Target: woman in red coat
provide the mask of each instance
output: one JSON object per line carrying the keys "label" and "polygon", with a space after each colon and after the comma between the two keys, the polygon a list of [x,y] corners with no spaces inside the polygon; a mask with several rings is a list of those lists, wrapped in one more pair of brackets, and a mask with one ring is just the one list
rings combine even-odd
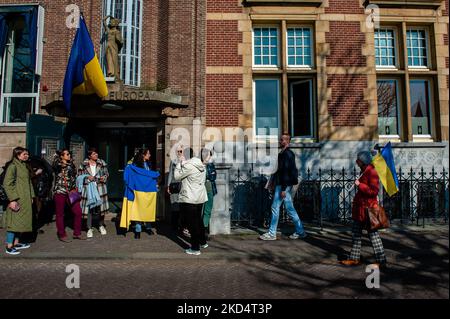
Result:
{"label": "woman in red coat", "polygon": [[[356,163],[361,169],[362,175],[355,182],[357,189],[356,195],[353,201],[352,210],[353,227],[352,232],[353,242],[353,246],[350,254],[349,259],[341,261],[342,264],[350,266],[360,264],[362,230],[364,229],[367,220],[366,211],[368,207],[378,206],[379,180],[378,175],[374,167],[371,163],[372,157],[369,151],[358,152]],[[368,234],[374,250],[376,261],[379,266],[384,266],[386,263],[386,258],[382,242],[380,237],[378,231],[370,231]]]}

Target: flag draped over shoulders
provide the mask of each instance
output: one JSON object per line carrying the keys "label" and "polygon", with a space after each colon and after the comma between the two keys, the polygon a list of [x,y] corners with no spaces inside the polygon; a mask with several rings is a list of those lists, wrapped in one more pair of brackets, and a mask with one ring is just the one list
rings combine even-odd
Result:
{"label": "flag draped over shoulders", "polygon": [[124,173],[125,191],[123,202],[121,217],[120,227],[124,228],[128,228],[131,221],[154,222],[156,217],[157,185],[157,180],[160,175],[160,172],[140,168],[131,164],[126,166]]}
{"label": "flag draped over shoulders", "polygon": [[70,112],[71,108],[71,100],[72,94],[81,94],[86,95],[95,93],[100,97],[105,97],[108,93],[106,82],[96,54],[94,50],[94,47],[84,19],[81,15],[79,26],[77,30],[67,66],[64,82],[63,91],[63,101],[67,111]]}

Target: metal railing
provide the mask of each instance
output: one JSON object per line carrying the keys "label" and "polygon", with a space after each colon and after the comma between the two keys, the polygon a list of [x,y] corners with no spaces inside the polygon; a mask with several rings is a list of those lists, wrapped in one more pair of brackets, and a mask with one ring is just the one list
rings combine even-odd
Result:
{"label": "metal railing", "polygon": [[[449,189],[448,172],[444,168],[438,171],[433,168],[427,172],[422,168],[416,171],[411,168],[407,170],[399,168],[397,173],[399,182],[399,192],[390,198],[380,184],[379,199],[391,220],[398,220],[404,223],[413,223],[425,225],[427,220],[437,220],[448,221],[449,201]],[[294,204],[302,220],[309,222],[316,223],[322,227],[323,221],[346,223],[351,222],[351,212],[352,202],[356,192],[354,185],[355,181],[361,175],[356,168],[349,170],[344,169],[338,170],[320,168],[313,173],[309,168],[299,179],[299,183],[293,190]],[[270,220],[272,196],[265,186],[269,177],[250,170],[246,171],[238,170],[231,176],[231,222],[235,225],[251,227],[267,227]],[[289,222],[289,218],[283,209],[280,213],[280,223]]]}

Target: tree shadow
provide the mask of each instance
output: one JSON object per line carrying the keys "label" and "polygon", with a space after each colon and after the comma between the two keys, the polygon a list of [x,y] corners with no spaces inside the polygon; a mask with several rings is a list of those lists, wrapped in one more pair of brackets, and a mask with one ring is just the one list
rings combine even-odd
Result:
{"label": "tree shadow", "polygon": [[[212,245],[220,251],[227,252],[231,250],[237,253],[228,259],[229,262],[237,262],[247,270],[247,274],[254,277],[270,289],[284,289],[307,292],[309,297],[316,298],[404,298],[411,295],[415,298],[422,296],[431,296],[435,298],[448,298],[448,233],[439,239],[439,235],[407,232],[400,231],[382,235],[383,243],[387,253],[388,263],[388,269],[381,269],[381,289],[369,289],[365,286],[364,281],[367,275],[364,264],[353,268],[348,268],[338,264],[339,256],[345,254],[345,249],[351,249],[351,232],[320,234],[310,233],[309,237],[302,241],[280,241],[267,243],[263,242],[255,248],[255,244],[248,246],[244,244],[226,242],[218,240]],[[363,263],[371,264],[375,262],[369,239],[363,236],[363,244],[362,259]],[[298,251],[292,248],[298,246]],[[248,247],[254,247],[249,252]],[[288,245],[290,250],[285,249]]]}

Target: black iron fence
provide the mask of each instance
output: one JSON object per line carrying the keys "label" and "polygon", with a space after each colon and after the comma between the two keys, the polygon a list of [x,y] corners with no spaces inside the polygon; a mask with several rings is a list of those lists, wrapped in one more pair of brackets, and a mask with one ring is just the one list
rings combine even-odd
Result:
{"label": "black iron fence", "polygon": [[[379,198],[391,220],[398,220],[405,223],[413,223],[425,225],[426,220],[437,220],[447,222],[449,209],[449,188],[448,173],[444,168],[438,171],[433,168],[429,171],[422,169],[415,171],[411,168],[407,170],[399,168],[397,173],[399,182],[399,192],[390,198],[381,186]],[[308,169],[299,179],[299,183],[293,190],[294,204],[302,220],[322,225],[323,221],[346,223],[351,222],[351,207],[353,198],[356,194],[355,181],[361,174],[356,168],[351,170],[318,169],[315,173]],[[268,227],[271,211],[272,194],[265,187],[269,178],[251,170],[245,171],[237,170],[231,178],[231,218],[232,224],[246,227]],[[280,223],[288,222],[289,218],[283,208],[280,214]]]}

